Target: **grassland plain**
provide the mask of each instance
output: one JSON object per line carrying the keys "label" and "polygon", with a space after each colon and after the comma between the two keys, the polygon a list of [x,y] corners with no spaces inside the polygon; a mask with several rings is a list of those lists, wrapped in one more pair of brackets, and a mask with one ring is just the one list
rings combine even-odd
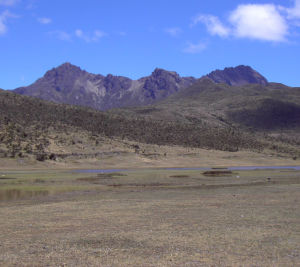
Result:
{"label": "grassland plain", "polygon": [[133,169],[116,173],[82,173],[64,170],[1,171],[0,176],[0,240],[0,265],[5,266],[299,266],[300,258],[300,172],[293,170],[263,170],[227,172],[214,170],[214,176],[204,175],[203,171],[189,170]]}

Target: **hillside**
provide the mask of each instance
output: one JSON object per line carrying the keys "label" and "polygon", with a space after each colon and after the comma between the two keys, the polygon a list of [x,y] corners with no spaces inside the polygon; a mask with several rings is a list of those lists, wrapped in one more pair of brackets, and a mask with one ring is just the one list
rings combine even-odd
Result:
{"label": "hillside", "polygon": [[[254,151],[258,151],[262,150],[264,146],[262,142],[254,137],[248,134],[228,126],[221,126],[217,127],[207,123],[199,124],[181,123],[172,121],[168,122],[161,120],[152,120],[135,116],[116,115],[85,108],[48,102],[29,97],[18,95],[11,92],[3,91],[0,94],[0,141],[1,139],[0,153],[2,157],[22,157],[25,155],[34,155],[38,158],[55,158],[55,153],[51,149],[54,145],[60,143],[63,152],[64,146],[73,145],[79,143],[83,150],[87,147],[93,148],[105,140],[111,139],[126,140],[147,144],[166,145],[177,145],[189,147],[194,147],[227,151],[236,151],[242,149],[249,149]],[[82,139],[78,140],[81,135]],[[86,141],[86,145],[82,144]]]}
{"label": "hillside", "polygon": [[151,119],[162,119],[184,123],[210,122],[216,125],[235,125],[235,127],[241,127],[247,130],[251,129],[257,131],[294,129],[300,127],[300,117],[299,113],[300,99],[300,88],[293,88],[285,86],[281,84],[269,83],[265,86],[257,84],[249,84],[241,86],[231,86],[224,84],[218,84],[205,77],[201,79],[191,87],[151,106],[144,107],[130,108],[119,110],[117,109],[110,112],[115,113],[124,113],[129,116],[134,114]]}
{"label": "hillside", "polygon": [[162,101],[154,105],[146,107],[128,108],[120,110],[116,109],[109,112],[116,114],[126,114],[127,117],[137,116],[151,120],[162,120],[193,125],[199,125],[208,124],[215,127],[228,127],[242,131],[271,142],[276,142],[293,145],[293,149],[300,150],[300,88],[293,88],[282,85],[283,84],[270,83],[266,86],[255,84],[249,84],[241,86],[231,86],[224,84],[216,84],[205,76],[195,84],[182,92],[177,93]]}

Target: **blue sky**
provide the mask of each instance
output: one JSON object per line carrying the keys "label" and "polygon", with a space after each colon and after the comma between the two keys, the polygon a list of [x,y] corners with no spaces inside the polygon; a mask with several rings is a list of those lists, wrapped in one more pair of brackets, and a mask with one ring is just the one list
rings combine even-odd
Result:
{"label": "blue sky", "polygon": [[212,0],[208,1],[198,0],[75,0],[0,0],[0,88],[9,89],[31,84],[48,70],[65,62],[70,62],[92,73],[121,75],[135,79],[149,75],[156,67],[177,71],[180,75],[200,77],[216,69],[242,64],[251,66],[265,76],[270,81],[280,82],[292,86],[300,86],[300,0],[271,1],[251,0]]}

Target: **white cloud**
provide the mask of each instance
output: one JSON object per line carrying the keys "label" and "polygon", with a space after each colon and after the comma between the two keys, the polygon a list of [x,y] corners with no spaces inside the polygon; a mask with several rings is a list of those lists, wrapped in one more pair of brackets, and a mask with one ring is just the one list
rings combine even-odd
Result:
{"label": "white cloud", "polygon": [[42,18],[38,18],[38,22],[42,24],[50,24],[52,21],[52,19],[44,17],[40,17]]}
{"label": "white cloud", "polygon": [[201,42],[200,42],[196,44],[191,43],[187,43],[186,49],[185,47],[183,51],[183,52],[193,54],[199,53],[206,49],[207,45]]}
{"label": "white cloud", "polygon": [[59,31],[54,31],[47,33],[50,35],[62,41],[72,41],[72,37],[71,34],[68,33],[64,31],[61,31],[57,30]]}
{"label": "white cloud", "polygon": [[166,33],[173,37],[176,37],[180,35],[182,31],[181,28],[175,27],[171,28],[166,28],[165,31]]}
{"label": "white cloud", "polygon": [[248,4],[246,5],[239,5],[236,10],[233,11],[230,16],[229,19],[233,26],[233,33],[236,37],[243,38],[247,38],[263,40],[270,41],[284,41],[288,32],[288,25],[284,17],[280,14],[278,9],[275,5],[269,4],[257,5],[259,4]]}
{"label": "white cloud", "polygon": [[75,32],[75,36],[83,40],[88,43],[100,41],[99,40],[107,34],[99,30],[96,30],[92,33],[94,34],[89,35],[85,33],[80,29],[77,29]]}
{"label": "white cloud", "polygon": [[209,33],[212,35],[217,35],[221,37],[227,37],[230,33],[230,29],[222,24],[218,17],[210,15],[200,15],[195,18],[194,17],[193,24],[191,25],[195,25],[199,23],[200,22],[205,24]]}
{"label": "white cloud", "polygon": [[8,18],[16,18],[17,16],[11,13],[7,10],[3,12],[0,15],[0,35],[4,35],[7,31],[7,27],[6,23]]}
{"label": "white cloud", "polygon": [[7,6],[13,6],[17,4],[20,0],[0,0],[0,5]]}
{"label": "white cloud", "polygon": [[[225,26],[218,17],[210,15],[200,15],[193,19],[193,25],[200,23],[202,23],[206,25],[208,32],[212,35],[217,35],[221,37],[234,36],[238,38],[246,38],[266,41],[279,42],[285,41],[289,32],[289,24],[287,20],[281,12],[284,8],[271,4],[244,4],[237,6],[237,8],[231,12],[228,18],[228,26]],[[298,10],[298,2],[300,8],[300,0],[296,0],[296,5],[293,9],[294,15]],[[287,12],[286,8],[284,12]]]}

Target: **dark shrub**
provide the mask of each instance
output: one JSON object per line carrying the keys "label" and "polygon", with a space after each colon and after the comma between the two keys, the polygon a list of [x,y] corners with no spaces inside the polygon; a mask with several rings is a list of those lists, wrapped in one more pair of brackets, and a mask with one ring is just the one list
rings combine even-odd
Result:
{"label": "dark shrub", "polygon": [[49,157],[50,160],[56,160],[56,155],[53,153],[51,153]]}
{"label": "dark shrub", "polygon": [[48,159],[46,158],[48,158],[46,154],[37,154],[36,156],[36,160],[40,161],[44,161]]}

